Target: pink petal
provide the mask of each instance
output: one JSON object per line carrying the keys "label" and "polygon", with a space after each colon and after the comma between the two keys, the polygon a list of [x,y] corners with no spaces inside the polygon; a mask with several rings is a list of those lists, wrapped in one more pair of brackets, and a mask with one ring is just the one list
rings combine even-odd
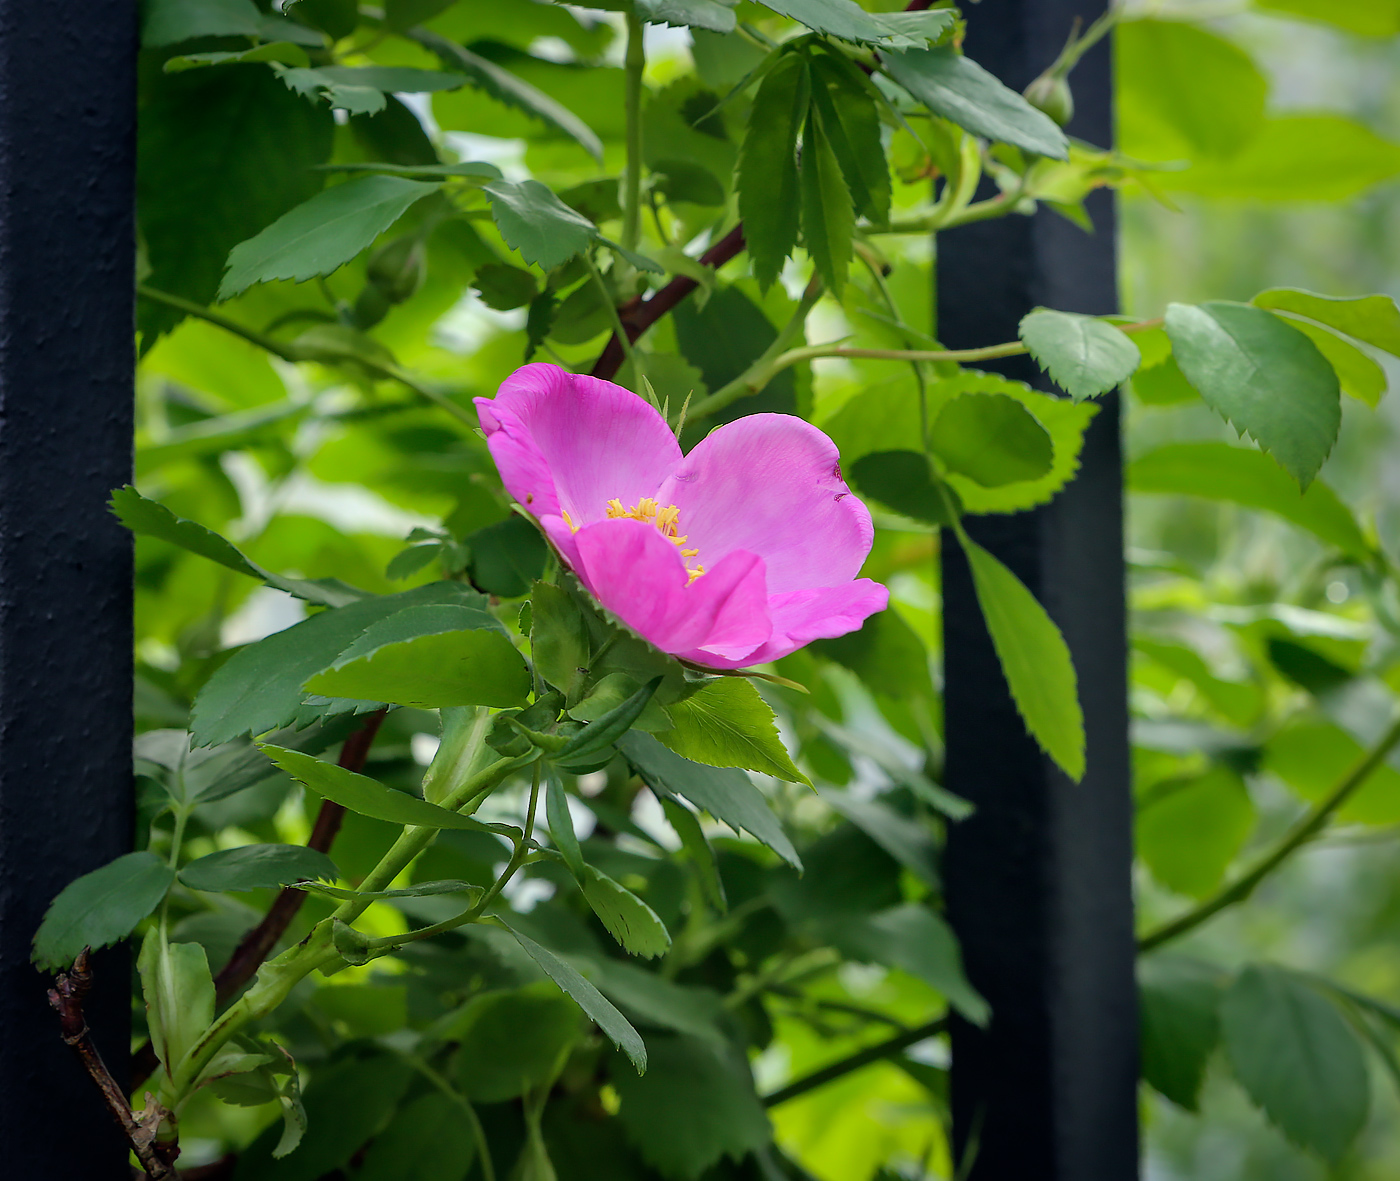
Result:
{"label": "pink petal", "polygon": [[570,374],[556,365],[535,362],[516,371],[500,387],[494,399],[474,399],[490,450],[510,496],[537,517],[567,512],[576,526],[604,519],[608,499],[619,498],[628,507],[652,495],[681,456],[679,444],[661,416],[640,397],[612,383],[583,375]]}
{"label": "pink petal", "polygon": [[676,653],[713,643],[751,648],[763,643],[771,633],[762,560],[753,554],[735,553],[716,563],[706,574],[691,583],[679,550],[650,523],[624,518],[598,522],[570,536],[579,563],[574,570],[600,603],[661,650]]}
{"label": "pink petal", "polygon": [[760,554],[766,564],[769,595],[842,584],[855,577],[871,547],[874,531],[868,510],[850,491],[841,476],[837,448],[825,434],[796,416],[760,413],[720,426],[689,453],[655,495],[661,505],[674,504],[680,509],[680,531],[689,537],[688,547],[700,550],[698,561],[708,564],[734,549]]}
{"label": "pink petal", "polygon": [[889,595],[887,588],[867,578],[834,587],[798,591],[772,597],[769,604],[772,621],[772,633],[765,643],[744,653],[706,644],[702,650],[681,654],[694,662],[721,668],[740,668],[774,661],[817,639],[840,636],[860,628],[868,617],[887,608]]}

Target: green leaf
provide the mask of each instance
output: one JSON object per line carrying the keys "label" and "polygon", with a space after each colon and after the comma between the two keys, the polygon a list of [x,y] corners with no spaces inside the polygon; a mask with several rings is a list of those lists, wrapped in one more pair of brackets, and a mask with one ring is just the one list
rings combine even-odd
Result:
{"label": "green leaf", "polygon": [[1128,379],[1138,367],[1141,357],[1137,347],[1127,334],[1099,318],[1038,308],[1020,321],[1019,336],[1041,368],[1077,402],[1109,391]]}
{"label": "green leaf", "polygon": [[[196,696],[190,727],[195,745],[213,746],[244,735],[254,735],[297,723],[302,727],[327,711],[327,706],[305,707],[303,685],[308,678],[331,665],[367,628],[405,608],[424,604],[483,605],[483,597],[459,583],[440,581],[395,595],[371,597],[313,616],[291,628],[273,634],[237,652],[217,669]],[[329,712],[340,712],[360,708],[361,703],[348,703]]]}
{"label": "green leaf", "polygon": [[308,847],[284,844],[256,844],[216,851],[187,864],[179,873],[179,880],[190,888],[208,892],[243,891],[276,887],[307,879],[333,880],[340,875],[335,863],[324,853]]}
{"label": "green leaf", "polygon": [[1213,198],[1296,202],[1344,200],[1400,173],[1400,145],[1375,135],[1365,124],[1339,114],[1271,116],[1241,152],[1227,160],[1204,160],[1185,170],[1154,172],[1151,179],[1157,187],[1174,192],[1190,192]]}
{"label": "green leaf", "polygon": [[455,89],[468,84],[469,80],[464,74],[397,66],[371,66],[357,67],[328,66],[304,71],[315,84],[333,88],[344,86],[372,89],[390,93],[425,93]]}
{"label": "green leaf", "polygon": [[942,994],[953,1008],[974,1024],[985,1027],[990,1016],[989,1005],[965,978],[957,942],[946,921],[920,903],[909,903],[874,915],[842,915],[825,923],[824,928],[844,955],[901,969],[919,978]]}
{"label": "green leaf", "polygon": [[395,824],[446,829],[458,829],[495,831],[502,826],[488,826],[479,821],[384,786],[375,780],[297,751],[264,744],[261,748],[283,770],[317,794],[361,815]]}
{"label": "green leaf", "polygon": [[439,189],[441,185],[394,176],[376,175],[354,179],[319,194],[283,215],[260,233],[235,247],[229,254],[228,268],[219,289],[220,300],[231,298],[254,284],[279,279],[303,280],[329,274],[371,245],[375,239],[397,221],[412,204]]}
{"label": "green leaf", "polygon": [[1389,385],[1385,370],[1374,360],[1342,336],[1308,320],[1283,313],[1282,318],[1310,339],[1335,372],[1342,392],[1374,408],[1378,405]]}
{"label": "green leaf", "polygon": [[693,1181],[725,1155],[737,1162],[770,1142],[772,1133],[767,1117],[754,1092],[751,1072],[746,1057],[728,1045],[717,1045],[713,1040],[678,1036],[659,1036],[652,1040],[650,1069],[641,1078],[624,1071],[615,1072],[611,1080],[621,1100],[618,1118],[645,1160],[667,1177]]}
{"label": "green leaf", "polygon": [[1085,769],[1085,743],[1083,717],[1078,698],[1076,675],[1067,645],[1056,625],[1024,584],[993,555],[964,536],[959,537],[968,560],[980,606],[1009,687],[1026,726],[1040,745],[1072,780],[1081,780]]}
{"label": "green leaf", "polygon": [[501,104],[513,108],[574,140],[599,162],[603,159],[602,141],[586,123],[561,103],[495,63],[442,36],[423,30],[417,30],[414,38],[445,62],[468,76],[476,87]]}
{"label": "green leaf", "polygon": [[143,48],[155,48],[201,37],[218,36],[254,37],[260,34],[262,15],[251,0],[152,0],[145,8],[141,42]]}
{"label": "green leaf", "polygon": [[163,73],[176,73],[191,69],[224,64],[274,62],[303,68],[310,63],[305,49],[291,42],[272,42],[241,51],[213,51],[178,55],[167,59],[163,66]]}
{"label": "green leaf", "polygon": [[95,950],[124,939],[162,900],[175,879],[175,872],[151,851],[129,853],[69,883],[50,904],[34,938],[32,959],[41,970],[57,971],[66,969],[85,946]]}
{"label": "green leaf", "polygon": [[1225,1047],[1234,1072],[1247,1093],[1290,1140],[1336,1163],[1343,1157],[1366,1121],[1370,1104],[1369,1078],[1363,1053],[1353,1032],[1332,1004],[1294,974],[1270,965],[1246,966],[1225,996],[1220,1009]]}
{"label": "green leaf", "polygon": [[1205,898],[1221,884],[1228,868],[1253,831],[1257,814],[1240,774],[1227,767],[1217,766],[1197,777],[1159,783],[1139,803],[1135,823],[1135,847],[1156,880],[1171,891],[1197,899]]}
{"label": "green leaf", "polygon": [[667,820],[676,832],[689,859],[707,902],[722,914],[727,912],[727,898],[713,849],[706,838],[695,814],[674,797],[662,795],[661,802]]}
{"label": "green leaf", "polygon": [[897,812],[875,799],[862,799],[848,792],[826,787],[818,792],[824,801],[868,836],[887,853],[928,886],[936,889],[940,883],[936,851],[931,835],[921,824]]}
{"label": "green leaf", "polygon": [[1055,122],[972,60],[949,46],[930,49],[884,54],[884,67],[890,77],[930,110],[974,134],[1013,145],[1035,154],[1063,160],[1068,158],[1068,140]]}
{"label": "green leaf", "polygon": [[548,824],[552,842],[559,851],[570,871],[581,884],[586,878],[587,874],[562,783],[557,774],[551,768],[546,779],[546,803]]}
{"label": "green leaf", "polygon": [[1212,965],[1180,956],[1154,955],[1140,960],[1138,969],[1142,1035],[1142,1078],[1173,1102],[1190,1111],[1197,1111],[1200,1091],[1208,1061],[1219,1041],[1219,1011],[1223,986],[1223,971]]}
{"label": "green leaf", "polygon": [[674,26],[700,28],[721,34],[733,33],[737,23],[732,2],[726,3],[722,0],[636,0],[636,10],[640,18],[651,23],[662,23]]}
{"label": "green leaf", "polygon": [[625,1053],[639,1073],[646,1071],[648,1058],[646,1047],[634,1028],[612,1004],[574,968],[544,947],[501,920],[520,945],[546,975],[579,1005],[586,1015],[595,1022],[617,1047]]}
{"label": "green leaf", "polygon": [[772,709],[765,703],[749,680],[726,676],[706,683],[691,695],[666,706],[675,728],[658,734],[659,740],[674,752],[692,761],[718,767],[742,767],[801,784],[809,782],[791,761],[778,736]]}
{"label": "green leaf", "polygon": [[851,259],[854,218],[851,195],[847,188],[840,165],[819,119],[810,115],[805,126],[802,144],[802,161],[799,178],[803,242],[812,259],[817,272],[834,295],[839,298]]}
{"label": "green leaf", "polygon": [[954,13],[948,10],[885,13],[869,12],[850,0],[761,0],[766,7],[800,22],[816,32],[825,33],[844,40],[887,48],[921,47],[936,41],[953,27]]}
{"label": "green leaf", "polygon": [[1324,542],[1361,561],[1370,561],[1373,553],[1353,515],[1325,482],[1314,480],[1301,495],[1294,482],[1261,452],[1224,443],[1209,442],[1168,444],[1138,457],[1127,468],[1128,487],[1134,492],[1188,495],[1227,501],[1277,515],[1314,534]]}
{"label": "green leaf", "polygon": [[[1270,738],[1264,749],[1262,768],[1275,775],[1302,799],[1311,802],[1322,800],[1365,754],[1363,747],[1354,737],[1339,727],[1325,722],[1303,721],[1289,725]],[[1400,771],[1383,763],[1362,784],[1337,813],[1344,822],[1388,826],[1400,822]]]}
{"label": "green leaf", "polygon": [[1133,637],[1134,650],[1171,673],[1190,682],[1211,706],[1236,726],[1247,728],[1257,720],[1265,702],[1257,683],[1225,680],[1214,675],[1210,667],[1195,650],[1183,645],[1158,642],[1139,635]]}
{"label": "green leaf", "polygon": [[1120,22],[1114,33],[1118,117],[1122,150],[1136,160],[1165,161],[1196,157],[1227,158],[1242,150],[1263,126],[1268,83],[1260,69],[1243,49],[1193,23],[1179,21],[1131,20]]}
{"label": "green leaf", "polygon": [[[335,127],[331,111],[311,106],[290,92],[266,68],[159,75],[144,81],[138,136],[138,218],[151,269],[145,281],[152,287],[206,305],[214,300],[231,249],[322,189],[326,175],[317,169],[330,155]],[[141,299],[137,312],[143,350],[184,318],[184,312]]]}
{"label": "green leaf", "polygon": [[857,68],[843,54],[814,54],[810,60],[813,102],[820,115],[823,131],[838,160],[856,210],[876,224],[885,224],[888,220],[891,196],[890,174],[883,145],[877,94]]}
{"label": "green leaf", "polygon": [[644,901],[599,870],[587,866],[582,888],[585,899],[614,939],[630,953],[651,958],[665,953],[671,945],[671,939],[663,922]]}
{"label": "green leaf", "polygon": [[551,757],[553,762],[566,769],[585,768],[608,755],[614,743],[632,727],[655,694],[663,679],[655,676],[623,702],[584,727]]}
{"label": "green leaf", "polygon": [[951,472],[965,476],[986,488],[1037,480],[1051,472],[1055,455],[1050,435],[1021,401],[1000,393],[964,393],[945,403],[931,428],[932,450]]}
{"label": "green leaf", "polygon": [[1200,397],[1199,392],[1189,382],[1181,371],[1174,358],[1169,355],[1164,361],[1146,368],[1140,368],[1131,379],[1131,387],[1135,395],[1143,402],[1150,405],[1173,405],[1194,401]]}
{"label": "green leaf", "polygon": [[908,450],[873,451],[858,458],[850,468],[851,478],[864,497],[875,500],[896,513],[933,525],[950,525],[961,504],[956,494],[935,475],[925,454]]}
{"label": "green leaf", "polygon": [[419,1096],[399,1107],[389,1124],[370,1144],[359,1167],[354,1174],[355,1181],[464,1181],[474,1162],[476,1143],[471,1127],[464,1119],[462,1108],[453,1096],[434,1091]]}
{"label": "green leaf", "polygon": [[213,1023],[215,1008],[215,988],[204,948],[196,943],[167,943],[159,923],[147,932],[137,961],[153,1048],[169,1075]]}
{"label": "green leaf", "polygon": [[364,598],[368,594],[337,579],[308,580],[285,578],[254,563],[223,537],[194,522],[176,516],[160,503],[143,497],[134,487],[127,485],[114,491],[108,504],[115,516],[135,534],[154,537],[170,543],[306,601],[335,608]]}
{"label": "green leaf", "polygon": [[515,598],[527,593],[533,581],[542,575],[549,550],[538,529],[523,517],[513,514],[504,520],[479,528],[465,537],[463,543],[471,553],[471,581],[483,591],[504,598]]}
{"label": "green leaf", "polygon": [[1324,23],[1364,36],[1387,37],[1400,33],[1400,7],[1384,1],[1370,0],[1256,0],[1256,7],[1281,14]]}
{"label": "green leaf", "polygon": [[1339,385],[1333,370],[1309,339],[1278,317],[1260,309],[1222,301],[1197,305],[1169,304],[1165,322],[1179,366],[1207,403],[1241,433],[1248,432],[1305,490],[1332,449],[1340,423]]}
{"label": "green leaf", "polygon": [[605,994],[639,1022],[700,1038],[723,1041],[724,1036],[719,1027],[723,1019],[724,1009],[719,996],[707,988],[677,984],[658,973],[615,958],[603,958],[586,964],[585,969]]}
{"label": "green leaf", "polygon": [[531,686],[528,668],[494,616],[475,607],[452,605],[425,605],[406,609],[372,624],[330,664],[304,681],[306,691],[332,697],[355,698],[432,708],[473,705],[504,707],[524,705]]}
{"label": "green leaf", "polygon": [[756,93],[738,163],[738,207],[755,276],[762,288],[767,288],[776,278],[797,240],[799,219],[792,215],[802,202],[796,156],[797,137],[807,113],[810,83],[806,59],[796,53],[782,56],[764,78]]}
{"label": "green leaf", "polygon": [[445,879],[417,883],[412,886],[378,891],[348,889],[313,880],[303,880],[295,883],[296,887],[307,892],[344,900],[417,898],[464,893],[481,895],[483,888],[458,879]]}
{"label": "green leaf", "polygon": [[802,861],[760,791],[742,771],[721,770],[701,765],[670,751],[652,736],[633,731],[622,738],[617,744],[637,772],[654,791],[663,796],[681,796],[737,831],[742,829],[773,850],[787,862],[800,870]]}
{"label": "green leaf", "polygon": [[[722,205],[725,200],[725,191],[723,183],[703,166],[688,160],[659,159],[650,167],[655,179],[655,190],[665,196],[668,202],[686,202],[708,206]],[[664,251],[662,256],[677,269],[687,264],[681,258],[691,258],[682,252],[672,251],[668,256]],[[692,259],[690,269],[696,269],[695,277],[709,268],[695,267]]]}
{"label": "green leaf", "polygon": [[561,1057],[582,1033],[578,1007],[546,981],[512,991],[487,993],[470,1000],[446,1036],[460,1043],[456,1061],[457,1082],[463,1093],[473,1101],[491,1103],[514,1099],[555,1078]]}
{"label": "green leaf", "polygon": [[536,582],[531,593],[531,658],[537,672],[549,683],[561,691],[571,703],[577,700],[584,687],[590,654],[587,626],[577,601],[565,589],[543,582]]}
{"label": "green leaf", "polygon": [[490,202],[493,216],[503,239],[529,263],[537,263],[544,270],[553,269],[586,250],[598,236],[597,227],[588,219],[563,203],[552,190],[538,181],[531,179],[518,182],[496,181],[482,186]]}
{"label": "green leaf", "polygon": [[1392,297],[1384,295],[1372,295],[1355,297],[1330,297],[1295,288],[1272,288],[1259,293],[1251,302],[1258,307],[1292,313],[1324,325],[1347,336],[1379,348],[1400,357],[1400,309]]}

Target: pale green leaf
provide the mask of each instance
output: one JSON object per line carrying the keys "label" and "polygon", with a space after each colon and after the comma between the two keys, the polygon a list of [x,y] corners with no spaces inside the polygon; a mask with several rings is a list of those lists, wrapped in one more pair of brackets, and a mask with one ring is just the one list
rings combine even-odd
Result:
{"label": "pale green leaf", "polygon": [[931,451],[945,464],[949,472],[964,476],[983,487],[992,488],[1041,479],[1053,470],[1054,454],[1052,438],[1022,401],[1002,393],[968,392],[946,402],[933,422],[930,434]]}
{"label": "pale green leaf", "polygon": [[1137,347],[1128,335],[1099,318],[1039,308],[1020,320],[1019,336],[1042,369],[1076,401],[1106,393],[1128,379],[1137,368],[1141,358]]}
{"label": "pale green leaf", "polygon": [[1220,885],[1228,868],[1255,827],[1256,812],[1244,783],[1236,771],[1219,765],[1197,777],[1158,784],[1139,803],[1135,824],[1135,848],[1155,879],[1171,891],[1194,898],[1204,898]]}
{"label": "pale green leaf", "polygon": [[1400,32],[1400,6],[1388,0],[1255,0],[1256,7],[1282,15],[1324,23],[1359,35],[1375,37],[1390,37]]}
{"label": "pale green leaf", "polygon": [[1260,293],[1250,302],[1266,309],[1289,312],[1327,326],[1347,336],[1382,349],[1396,356],[1400,356],[1400,309],[1392,297],[1385,295],[1371,295],[1355,297],[1331,297],[1295,288],[1271,288]]}
{"label": "pale green leaf", "polygon": [[213,1023],[215,1007],[215,988],[204,948],[196,943],[167,943],[161,925],[157,924],[147,932],[137,961],[153,1048],[169,1075]]}
{"label": "pale green leaf", "polygon": [[175,871],[151,851],[129,853],[69,883],[50,904],[34,937],[33,960],[40,969],[56,971],[66,969],[86,946],[95,950],[125,938],[160,903],[175,880]]}

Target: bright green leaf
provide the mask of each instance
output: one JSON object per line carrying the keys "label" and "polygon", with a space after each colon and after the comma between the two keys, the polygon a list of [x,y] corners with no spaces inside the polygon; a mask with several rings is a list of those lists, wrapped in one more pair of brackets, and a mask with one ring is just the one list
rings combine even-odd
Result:
{"label": "bright green leaf", "polygon": [[488,196],[497,227],[508,246],[520,252],[526,262],[536,263],[546,270],[556,267],[586,250],[598,236],[597,227],[588,219],[560,201],[553,191],[538,181],[531,179],[518,182],[496,181],[482,186]]}
{"label": "bright green leaf", "polygon": [[739,212],[745,227],[745,239],[757,280],[764,289],[773,282],[796,243],[800,219],[794,215],[802,200],[795,152],[798,134],[806,115],[810,91],[809,71],[804,57],[795,53],[782,56],[764,78],[755,97],[738,163]]}
{"label": "bright green leaf", "polygon": [[1020,337],[1043,370],[1076,401],[1107,392],[1128,379],[1137,368],[1141,358],[1137,347],[1128,335],[1099,318],[1038,308],[1020,322]]}
{"label": "bright green leaf", "polygon": [[1400,308],[1392,297],[1385,295],[1371,295],[1355,297],[1330,297],[1295,288],[1272,288],[1257,294],[1251,302],[1266,309],[1289,312],[1327,326],[1347,336],[1382,349],[1396,356],[1400,356]]}
{"label": "bright green leaf", "polygon": [[[1275,775],[1304,800],[1314,802],[1324,799],[1365,754],[1363,747],[1354,737],[1339,727],[1323,721],[1302,721],[1289,725],[1270,738],[1264,748],[1262,768]],[[1356,790],[1338,812],[1339,820],[1374,825],[1400,824],[1400,771],[1383,763]]]}
{"label": "bright green leaf", "polygon": [[1400,33],[1400,6],[1389,0],[1254,0],[1258,8],[1284,15],[1325,23],[1363,36],[1388,37]]}
{"label": "bright green leaf", "polygon": [[209,892],[242,891],[276,887],[308,879],[334,880],[340,875],[336,865],[325,853],[303,846],[280,844],[257,844],[216,851],[187,864],[179,873],[179,880],[190,888]]}
{"label": "bright green leaf", "polygon": [[862,495],[912,519],[935,525],[950,525],[961,507],[960,499],[933,473],[926,454],[907,450],[881,451],[861,455],[850,467],[851,478]]}
{"label": "bright green leaf", "polygon": [[656,735],[663,744],[686,759],[716,767],[740,767],[769,774],[785,780],[806,784],[808,780],[793,764],[779,738],[772,711],[749,680],[736,677],[723,677],[706,683],[690,695],[666,706],[675,728]]}
{"label": "bright green leaf", "polygon": [[34,938],[33,960],[40,969],[57,971],[66,969],[85,946],[95,950],[125,938],[160,903],[175,880],[175,872],[151,851],[129,853],[71,882],[53,899]]}
{"label": "bright green leaf", "polygon": [[1248,792],[1238,773],[1220,765],[1195,778],[1156,784],[1149,797],[1140,801],[1135,826],[1137,852],[1158,882],[1176,893],[1201,899],[1220,886],[1228,867],[1244,845],[1255,825],[1256,813]]}
{"label": "bright green leaf", "polygon": [[630,953],[651,958],[662,954],[671,946],[671,939],[663,922],[647,904],[626,888],[593,867],[587,867],[582,887],[584,897],[600,920],[621,946]]}
{"label": "bright green leaf", "polygon": [[159,924],[147,931],[138,959],[138,965],[152,1045],[167,1073],[172,1072],[213,1022],[215,1007],[215,988],[204,948],[196,943],[168,943]]}
{"label": "bright green leaf", "polygon": [[1284,313],[1282,318],[1309,338],[1334,370],[1342,392],[1374,408],[1386,392],[1388,381],[1385,371],[1377,362],[1340,335],[1308,320]]}

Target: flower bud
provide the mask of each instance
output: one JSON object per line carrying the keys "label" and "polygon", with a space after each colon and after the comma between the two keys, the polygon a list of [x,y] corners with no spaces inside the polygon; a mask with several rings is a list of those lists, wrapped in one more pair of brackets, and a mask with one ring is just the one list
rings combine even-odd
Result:
{"label": "flower bud", "polygon": [[416,235],[407,235],[391,240],[370,256],[367,269],[367,280],[380,290],[390,303],[397,304],[406,301],[417,291],[425,276],[425,259],[422,243]]}
{"label": "flower bud", "polygon": [[1074,114],[1074,101],[1067,77],[1062,74],[1047,72],[1037,77],[1025,90],[1024,96],[1030,104],[1045,113],[1061,127],[1066,126]]}

